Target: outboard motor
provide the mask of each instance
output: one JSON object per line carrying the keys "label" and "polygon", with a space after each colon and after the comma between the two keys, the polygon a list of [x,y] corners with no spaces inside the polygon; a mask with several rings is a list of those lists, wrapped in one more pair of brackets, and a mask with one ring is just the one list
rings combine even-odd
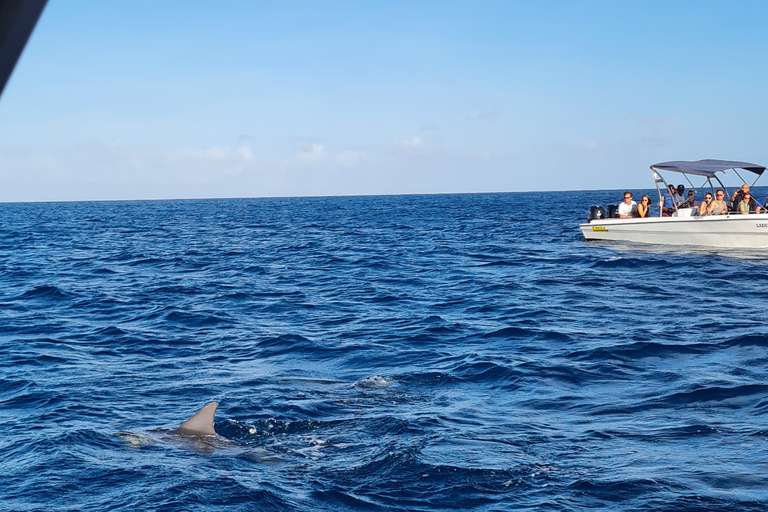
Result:
{"label": "outboard motor", "polygon": [[617,218],[619,217],[618,210],[618,205],[612,204],[614,205],[608,205],[607,208],[607,218]]}
{"label": "outboard motor", "polygon": [[605,209],[601,206],[590,206],[588,216],[588,222],[591,222],[593,220],[597,220],[605,218]]}

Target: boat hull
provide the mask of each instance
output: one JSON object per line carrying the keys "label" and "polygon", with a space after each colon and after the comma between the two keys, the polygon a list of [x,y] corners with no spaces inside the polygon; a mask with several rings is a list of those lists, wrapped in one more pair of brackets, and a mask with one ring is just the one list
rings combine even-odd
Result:
{"label": "boat hull", "polygon": [[637,242],[646,244],[691,245],[718,247],[768,248],[768,214],[744,214],[731,214],[699,217],[695,216],[681,217],[660,217],[624,219],[595,219],[587,223],[580,224],[580,228],[586,240],[603,240]]}

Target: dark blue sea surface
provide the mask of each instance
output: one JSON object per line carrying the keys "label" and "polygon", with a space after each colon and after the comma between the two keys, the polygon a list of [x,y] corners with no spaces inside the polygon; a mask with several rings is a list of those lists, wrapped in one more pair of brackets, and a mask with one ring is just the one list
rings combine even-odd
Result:
{"label": "dark blue sea surface", "polygon": [[[418,196],[0,204],[0,509],[21,511],[188,510],[538,510],[765,510],[768,506],[768,272],[768,253],[585,242],[578,228],[590,205],[620,201],[622,191]],[[214,423],[220,438],[209,441],[166,434],[212,399],[221,403]]]}

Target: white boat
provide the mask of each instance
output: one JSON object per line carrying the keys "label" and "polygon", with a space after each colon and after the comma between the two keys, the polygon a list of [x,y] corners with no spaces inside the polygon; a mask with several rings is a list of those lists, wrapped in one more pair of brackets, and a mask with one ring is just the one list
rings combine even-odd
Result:
{"label": "white boat", "polygon": [[[724,214],[699,216],[696,209],[675,207],[671,216],[663,216],[660,207],[663,202],[662,192],[668,185],[660,171],[681,173],[695,191],[704,189],[715,195],[715,181],[729,195],[728,189],[723,185],[720,176],[730,170],[746,184],[738,170],[744,170],[757,176],[751,186],[754,186],[767,167],[745,162],[716,160],[701,160],[693,162],[678,161],[655,164],[651,166],[659,197],[659,215],[643,218],[615,218],[613,214],[615,207],[608,207],[609,217],[601,207],[591,207],[588,222],[579,226],[586,240],[602,240],[636,242],[646,244],[689,245],[742,248],[768,248],[768,212],[744,214],[738,211],[730,211]],[[690,180],[705,179],[697,188]]]}

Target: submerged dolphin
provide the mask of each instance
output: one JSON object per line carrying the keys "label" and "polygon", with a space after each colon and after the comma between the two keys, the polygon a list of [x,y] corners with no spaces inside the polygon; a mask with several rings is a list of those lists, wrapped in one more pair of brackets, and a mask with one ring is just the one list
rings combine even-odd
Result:
{"label": "submerged dolphin", "polygon": [[197,451],[209,452],[213,449],[229,446],[230,442],[217,434],[214,427],[214,416],[219,404],[218,402],[210,402],[204,406],[177,428],[173,430],[161,429],[146,431],[144,435],[127,432],[120,432],[116,435],[128,442],[133,446],[139,446],[164,442],[170,442],[174,444],[190,445]]}
{"label": "submerged dolphin", "polygon": [[219,405],[219,402],[210,402],[204,406],[177,428],[173,430],[162,429],[146,431],[143,435],[127,432],[119,432],[116,436],[127,442],[131,447],[139,448],[145,445],[152,445],[157,443],[174,445],[186,448],[202,454],[208,454],[221,450],[231,453],[235,451],[243,454],[248,458],[256,462],[269,463],[281,462],[281,459],[271,452],[263,449],[244,446],[218,435],[214,427],[214,416]]}

